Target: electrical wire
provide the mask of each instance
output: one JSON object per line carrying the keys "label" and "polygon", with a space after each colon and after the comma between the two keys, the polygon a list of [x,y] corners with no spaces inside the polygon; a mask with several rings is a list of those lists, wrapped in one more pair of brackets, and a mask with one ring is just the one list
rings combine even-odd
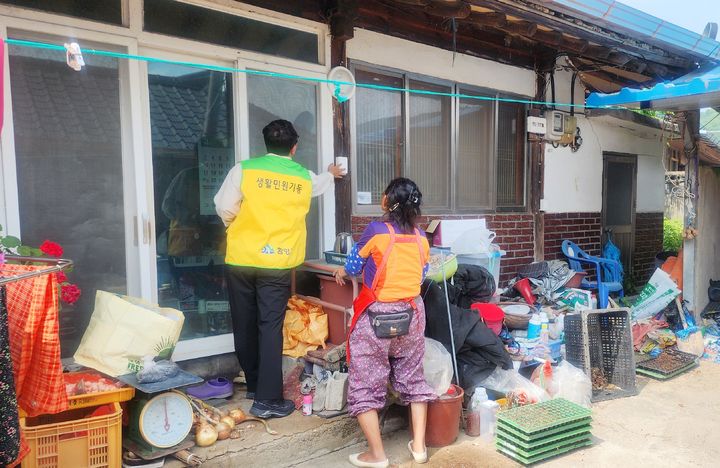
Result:
{"label": "electrical wire", "polygon": [[[485,101],[489,101],[555,107],[591,108],[602,109],[628,109],[622,106],[609,106],[605,105],[595,106],[579,104],[490,96],[426,90],[387,86],[368,83],[355,83],[337,80],[266,71],[245,69],[185,61],[174,60],[88,48],[81,51],[84,54],[143,61],[151,63],[159,63],[177,65],[208,70],[261,76],[327,84],[335,87],[335,95],[340,98],[340,86],[355,86],[359,88],[396,92]],[[40,42],[15,39],[6,39],[5,42],[9,45],[66,52],[65,46]]]}

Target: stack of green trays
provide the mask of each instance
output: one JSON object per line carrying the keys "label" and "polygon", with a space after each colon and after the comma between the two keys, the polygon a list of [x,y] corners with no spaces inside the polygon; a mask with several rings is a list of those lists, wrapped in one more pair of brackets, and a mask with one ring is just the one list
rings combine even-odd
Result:
{"label": "stack of green trays", "polygon": [[580,447],[591,445],[591,410],[564,399],[560,398],[542,403],[514,408],[499,412],[496,433],[496,449],[525,465],[533,464]]}
{"label": "stack of green trays", "polygon": [[695,356],[691,354],[672,349],[665,349],[664,353],[668,354],[674,357],[674,365],[670,366],[662,366],[657,363],[657,358],[648,359],[636,364],[636,373],[659,380],[667,380],[684,373],[698,366],[699,359]]}

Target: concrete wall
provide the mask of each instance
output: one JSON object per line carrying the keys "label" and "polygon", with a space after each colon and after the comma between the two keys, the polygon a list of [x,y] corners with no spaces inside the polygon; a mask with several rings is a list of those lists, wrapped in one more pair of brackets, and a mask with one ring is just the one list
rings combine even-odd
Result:
{"label": "concrete wall", "polygon": [[[574,154],[570,148],[554,148],[548,143],[545,150],[544,196],[541,209],[549,213],[584,212],[602,212],[602,194],[603,152],[614,152],[638,155],[637,198],[637,212],[662,212],[664,200],[664,170],[662,160],[664,149],[662,131],[608,116],[586,118],[584,108],[576,108],[576,115],[584,144]],[[557,72],[556,77],[556,102],[570,103],[570,72]],[[575,90],[575,103],[584,103],[584,90],[577,79]],[[559,106],[558,110],[570,111],[570,107]]]}
{"label": "concrete wall", "polygon": [[532,97],[535,93],[535,73],[530,70],[503,64],[458,53],[453,60],[453,52],[361,29],[356,29],[354,38],[347,42],[347,55],[349,59],[399,70],[457,82]]}
{"label": "concrete wall", "polygon": [[720,203],[720,177],[710,167],[700,167],[699,182],[700,195],[698,199],[697,214],[697,227],[700,235],[694,240],[695,251],[694,290],[691,300],[695,313],[699,314],[708,303],[707,291],[709,279],[720,280],[720,264],[718,260],[720,253],[720,216],[718,216],[718,207]]}

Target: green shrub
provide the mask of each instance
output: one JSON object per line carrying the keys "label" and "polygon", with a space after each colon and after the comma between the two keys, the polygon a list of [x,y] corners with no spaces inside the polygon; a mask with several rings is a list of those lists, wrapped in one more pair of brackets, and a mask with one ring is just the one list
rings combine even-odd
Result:
{"label": "green shrub", "polygon": [[683,240],[682,236],[683,230],[683,222],[679,220],[674,220],[666,218],[664,219],[663,234],[663,250],[666,251],[678,252],[682,248]]}

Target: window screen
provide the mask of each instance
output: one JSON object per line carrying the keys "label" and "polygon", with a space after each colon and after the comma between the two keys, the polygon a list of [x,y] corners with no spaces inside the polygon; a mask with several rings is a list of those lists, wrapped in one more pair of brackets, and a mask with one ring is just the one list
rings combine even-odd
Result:
{"label": "window screen", "polygon": [[122,24],[122,13],[121,0],[0,0],[0,4],[12,5],[76,17],[91,20],[114,24]]}
{"label": "window screen", "polygon": [[525,191],[525,109],[524,105],[513,103],[498,103],[497,144],[497,207],[516,207],[524,205]]}
{"label": "window screen", "polygon": [[[423,192],[423,204],[429,208],[449,208],[450,194],[449,180],[450,168],[450,133],[451,101],[450,97],[410,93],[409,102],[409,145],[406,160],[407,176],[415,181]],[[410,81],[410,89],[419,89],[438,92],[450,92],[450,88],[433,85],[417,81]]]}
{"label": "window screen", "polygon": [[144,29],[151,32],[163,34],[256,52],[319,64],[319,50],[317,34],[301,31],[248,18],[171,0],[144,0]]}
{"label": "window screen", "polygon": [[[400,175],[403,156],[403,132],[402,93],[397,92],[363,88],[356,88],[356,118],[357,192],[370,193],[370,200],[373,205],[379,205],[385,188],[390,180]],[[355,77],[358,82],[403,88],[403,78],[356,69]]]}
{"label": "window screen", "polygon": [[492,132],[493,114],[493,107],[492,102],[469,99],[460,99],[458,111],[457,172],[457,202],[459,209],[492,208],[492,187],[491,180],[493,155],[492,148],[493,136]]}

